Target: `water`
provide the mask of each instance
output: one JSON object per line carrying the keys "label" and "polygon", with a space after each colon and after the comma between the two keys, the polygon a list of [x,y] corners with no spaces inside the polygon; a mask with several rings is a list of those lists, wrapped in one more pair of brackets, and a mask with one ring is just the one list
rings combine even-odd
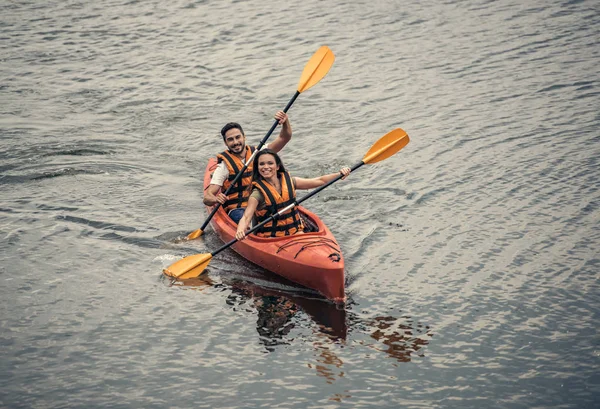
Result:
{"label": "water", "polygon": [[[0,240],[1,317],[0,406],[10,408],[132,407],[234,407],[585,408],[597,406],[600,395],[599,295],[600,114],[599,76],[600,8],[592,1],[339,2],[205,1],[102,1],[0,2]],[[282,153],[288,169],[307,178],[356,163],[379,137],[399,126],[408,132],[412,142],[394,157],[359,170],[305,204],[323,218],[341,244],[348,271],[348,304],[341,310],[225,251],[211,262],[209,273],[193,284],[171,286],[160,270],[184,255],[212,251],[222,244],[211,230],[196,242],[180,243],[175,239],[200,226],[206,216],[202,206],[202,172],[209,157],[224,147],[217,131],[229,120],[242,122],[250,142],[258,142],[272,123],[272,115],[292,97],[305,62],[324,43],[337,55],[335,65],[321,82],[300,96],[290,111],[294,137]]]}

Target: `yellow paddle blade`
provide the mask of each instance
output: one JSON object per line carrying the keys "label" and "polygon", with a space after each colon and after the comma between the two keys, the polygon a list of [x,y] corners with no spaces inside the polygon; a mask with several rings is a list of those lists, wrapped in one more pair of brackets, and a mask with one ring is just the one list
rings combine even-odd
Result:
{"label": "yellow paddle blade", "polygon": [[409,138],[407,134],[404,130],[398,128],[385,135],[376,142],[364,156],[363,161],[365,164],[374,163],[386,159],[394,154],[404,147],[409,143]]}
{"label": "yellow paddle blade", "polygon": [[179,279],[184,279],[196,277],[202,273],[209,263],[213,255],[209,253],[207,254],[198,254],[186,257],[172,264],[163,270],[163,273],[168,276]]}
{"label": "yellow paddle blade", "polygon": [[326,46],[322,46],[311,58],[306,64],[299,81],[297,91],[301,93],[308,89],[317,83],[327,74],[334,62],[335,57],[332,51]]}
{"label": "yellow paddle blade", "polygon": [[186,280],[190,279],[197,278],[204,272],[210,261],[210,259],[206,261],[197,266],[190,270],[182,274],[178,277],[178,280]]}
{"label": "yellow paddle blade", "polygon": [[203,231],[200,229],[196,229],[198,230],[195,230],[186,236],[186,239],[189,240],[193,240],[199,237],[203,234]]}

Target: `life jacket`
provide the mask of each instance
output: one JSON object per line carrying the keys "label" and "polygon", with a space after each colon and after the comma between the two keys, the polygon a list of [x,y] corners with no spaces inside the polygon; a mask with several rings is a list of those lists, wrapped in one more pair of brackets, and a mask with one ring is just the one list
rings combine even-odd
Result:
{"label": "life jacket", "polygon": [[252,177],[253,164],[247,162],[257,148],[246,146],[246,150],[245,159],[248,166],[242,176],[231,189],[230,187],[240,170],[244,167],[244,163],[235,155],[228,151],[225,151],[217,155],[218,162],[224,162],[229,172],[228,178],[224,181],[223,188],[224,192],[229,189],[226,202],[223,205],[223,209],[227,212],[236,208],[245,208],[247,205],[247,201],[251,191],[247,190],[251,183]]}
{"label": "life jacket", "polygon": [[[278,176],[281,182],[282,193],[281,194],[269,183],[263,180],[253,181],[253,186],[259,190],[265,199],[265,208],[255,211],[258,223],[260,223],[279,211],[281,209],[295,202],[295,188],[290,174],[286,172],[279,172]],[[273,221],[266,224],[256,231],[257,235],[263,237],[278,237],[292,235],[303,229],[302,221],[295,206],[278,217]]]}

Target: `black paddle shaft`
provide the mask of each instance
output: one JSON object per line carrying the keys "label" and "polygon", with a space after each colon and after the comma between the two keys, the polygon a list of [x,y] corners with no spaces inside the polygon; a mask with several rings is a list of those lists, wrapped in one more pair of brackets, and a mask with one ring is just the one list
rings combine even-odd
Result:
{"label": "black paddle shaft", "polygon": [[[344,176],[340,173],[337,177],[316,189],[311,192],[300,199],[295,201],[293,206],[297,206],[301,203],[308,199],[342,178]],[[262,227],[266,224],[276,219],[280,216],[279,212],[272,215],[248,231],[245,235],[248,235],[256,231]],[[222,251],[226,249],[238,241],[238,239],[236,238],[230,241],[222,246],[210,254],[214,256]],[[351,173],[365,164],[362,160],[351,168]]]}
{"label": "black paddle shaft", "polygon": [[[276,119],[270,129],[260,142],[257,148],[257,152],[260,150],[271,135],[279,123]],[[229,192],[242,176],[245,171],[249,165],[249,163],[245,163],[241,170],[238,173],[233,181],[230,185],[228,189],[223,193],[227,196]],[[203,231],[219,208],[222,203],[217,203],[208,217],[200,228]],[[286,106],[283,111],[285,114],[289,110],[297,98],[301,94],[297,91]]]}

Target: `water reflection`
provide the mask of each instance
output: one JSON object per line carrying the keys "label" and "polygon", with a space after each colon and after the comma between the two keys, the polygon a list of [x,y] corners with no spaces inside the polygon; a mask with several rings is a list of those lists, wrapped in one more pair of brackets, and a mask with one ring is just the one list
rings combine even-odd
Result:
{"label": "water reflection", "polygon": [[301,311],[309,316],[316,325],[316,332],[331,340],[344,340],[347,334],[346,315],[345,309],[341,308],[325,300],[308,298],[288,293],[283,294],[277,290],[264,287],[250,282],[237,280],[229,283],[233,292],[229,299],[235,298],[237,303],[251,302],[257,312],[257,322],[256,326],[260,341],[268,351],[273,351],[275,346],[289,343],[286,337],[296,325],[297,320],[292,319]]}
{"label": "water reflection", "polygon": [[326,382],[330,384],[344,376],[343,365],[344,363],[340,357],[335,353],[333,349],[335,345],[329,340],[318,339],[313,345],[317,354],[315,358],[316,363],[309,363],[308,367],[315,369],[317,375],[321,377],[325,378]]}
{"label": "water reflection", "polygon": [[345,307],[334,304],[326,300],[308,298],[287,293],[279,294],[275,291],[247,282],[238,282],[232,285],[236,293],[242,291],[247,295],[251,297],[258,314],[257,325],[257,331],[260,336],[260,340],[268,351],[273,351],[278,344],[289,344],[285,337],[296,324],[292,319],[300,310],[309,316],[316,325],[313,327],[315,359],[316,363],[308,363],[309,367],[315,370],[317,375],[325,379],[328,384],[344,376],[343,366],[345,362],[334,352],[339,344],[345,344],[348,330],[346,319],[347,312]]}
{"label": "water reflection", "polygon": [[[368,317],[352,312],[352,300],[345,306],[338,306],[324,299],[308,297],[305,289],[276,276],[270,276],[267,272],[259,275],[252,271],[241,274],[237,272],[229,272],[220,275],[222,282],[218,284],[213,283],[208,274],[176,284],[202,289],[213,285],[226,287],[232,291],[227,297],[226,303],[233,308],[248,311],[256,311],[256,328],[260,342],[268,352],[274,351],[278,345],[289,345],[292,341],[288,334],[298,325],[303,326],[303,317],[309,317],[314,324],[313,333],[314,361],[308,363],[308,367],[315,370],[315,374],[331,384],[345,376],[342,348],[349,347],[353,350],[367,348],[378,352],[373,359],[380,359],[382,352],[400,363],[409,362],[417,357],[425,357],[425,349],[433,335],[431,328],[407,315],[383,315]],[[353,333],[353,339],[348,345],[347,336],[349,331]],[[347,397],[339,395],[335,400]],[[371,352],[364,355],[371,358]]]}
{"label": "water reflection", "polygon": [[228,271],[218,273],[223,283],[215,284],[208,274],[203,274],[196,278],[183,281],[170,282],[171,285],[178,285],[201,290],[211,286],[227,286],[232,292],[227,296],[226,303],[236,309],[241,307],[246,308],[248,304],[252,305],[257,313],[257,319],[256,328],[260,341],[268,351],[273,351],[277,345],[289,344],[287,337],[290,332],[297,324],[298,320],[293,318],[301,311],[315,323],[315,332],[334,342],[345,339],[347,335],[346,310],[341,306],[334,304],[313,292],[288,281],[280,277],[265,271],[258,273],[251,271],[237,272]]}
{"label": "water reflection", "polygon": [[372,343],[367,341],[363,341],[363,345],[378,351],[383,352],[400,362],[409,362],[414,358],[413,354],[424,358],[424,347],[429,344],[429,341],[433,334],[429,326],[420,323],[416,323],[408,316],[403,316],[399,318],[391,316],[379,316],[362,322],[361,325],[377,343]]}
{"label": "water reflection", "polygon": [[203,274],[199,276],[194,278],[188,279],[184,281],[175,280],[166,276],[162,274],[161,275],[160,279],[167,281],[169,286],[184,286],[187,288],[193,289],[201,291],[215,285],[214,281],[210,277],[208,274]]}

